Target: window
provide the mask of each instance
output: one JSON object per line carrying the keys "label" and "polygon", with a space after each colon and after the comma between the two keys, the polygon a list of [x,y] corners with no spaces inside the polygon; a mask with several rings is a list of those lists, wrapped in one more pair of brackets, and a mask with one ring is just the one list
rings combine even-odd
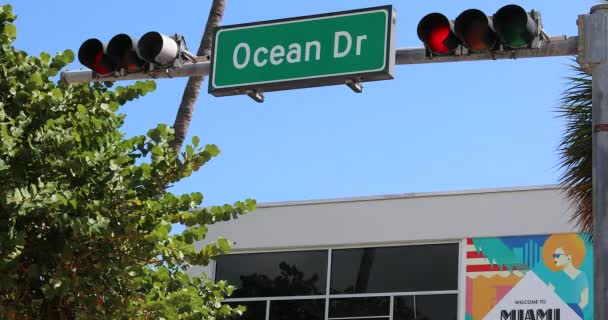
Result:
{"label": "window", "polygon": [[314,300],[288,300],[270,301],[270,319],[277,320],[324,320],[325,303],[325,299],[318,299]]}
{"label": "window", "polygon": [[252,254],[227,255],[218,258],[216,266],[216,279],[226,280],[238,288],[231,298],[256,297],[291,296],[320,295],[325,294],[327,265],[327,251],[297,251],[293,252],[287,252]]}
{"label": "window", "polygon": [[365,293],[430,291],[447,290],[456,290],[458,286],[458,244],[445,244],[443,245],[429,245],[375,248],[364,248],[340,250],[334,250],[332,258],[331,294]]}
{"label": "window", "polygon": [[457,320],[457,295],[425,295],[423,296],[415,296],[416,320]]}
{"label": "window", "polygon": [[[242,320],[350,320],[457,320],[457,309],[459,245],[454,243],[446,244],[324,250],[238,254],[219,257],[216,264],[216,280],[225,280],[239,288],[226,300],[232,305],[245,305],[247,309]],[[331,268],[328,274],[328,264]]]}
{"label": "window", "polygon": [[415,320],[415,309],[414,304],[415,306],[414,296],[401,296],[396,298],[395,296],[394,301],[393,320]]}
{"label": "window", "polygon": [[388,319],[390,312],[390,297],[366,297],[362,298],[345,298],[331,299],[329,309],[329,318],[335,318],[356,317],[360,320],[360,317],[375,317],[384,316]]}

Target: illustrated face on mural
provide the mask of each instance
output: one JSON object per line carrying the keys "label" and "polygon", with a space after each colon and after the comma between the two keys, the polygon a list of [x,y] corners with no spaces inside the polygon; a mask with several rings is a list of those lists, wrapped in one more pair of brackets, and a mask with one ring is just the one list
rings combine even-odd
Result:
{"label": "illustrated face on mural", "polygon": [[571,256],[567,255],[563,248],[556,248],[553,255],[553,258],[557,267],[563,267],[571,263]]}
{"label": "illustrated face on mural", "polygon": [[578,269],[585,259],[586,254],[586,250],[584,242],[580,237],[575,234],[556,234],[550,236],[545,242],[543,246],[542,253],[545,264],[551,271],[563,271],[565,267],[571,266]]}

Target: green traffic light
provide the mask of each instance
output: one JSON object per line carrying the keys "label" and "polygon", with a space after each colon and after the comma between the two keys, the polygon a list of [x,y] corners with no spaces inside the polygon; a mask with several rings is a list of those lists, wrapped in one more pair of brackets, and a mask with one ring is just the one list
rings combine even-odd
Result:
{"label": "green traffic light", "polygon": [[520,47],[528,45],[528,40],[524,37],[525,33],[525,29],[517,25],[512,27],[508,27],[502,30],[503,38],[506,44],[510,47]]}
{"label": "green traffic light", "polygon": [[538,34],[538,25],[534,20],[522,7],[515,5],[507,5],[499,10],[494,16],[493,20],[496,33],[498,34],[503,44],[508,48],[516,49],[529,46]]}

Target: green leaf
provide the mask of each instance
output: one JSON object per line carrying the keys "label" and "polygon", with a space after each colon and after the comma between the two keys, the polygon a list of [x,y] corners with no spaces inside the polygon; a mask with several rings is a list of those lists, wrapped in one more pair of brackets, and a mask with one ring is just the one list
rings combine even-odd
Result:
{"label": "green leaf", "polygon": [[156,142],[159,142],[160,140],[161,134],[159,129],[157,128],[155,128],[148,131],[147,136],[151,139]]}
{"label": "green leaf", "polygon": [[77,109],[79,114],[84,115],[86,115],[88,112],[85,106],[81,104],[79,104],[78,106],[77,104]]}
{"label": "green leaf", "polygon": [[188,227],[196,225],[198,222],[195,216],[193,215],[188,215],[184,222],[187,227],[188,225]]}
{"label": "green leaf", "polygon": [[67,205],[68,203],[68,199],[64,196],[61,194],[55,194],[54,196],[53,194],[53,199],[57,199],[54,201],[60,201],[63,205]]}
{"label": "green leaf", "polygon": [[223,238],[219,238],[218,240],[218,244],[221,250],[225,253],[229,252],[231,248],[231,245],[229,241]]}
{"label": "green leaf", "polygon": [[193,236],[196,241],[199,241],[203,239],[206,235],[208,231],[208,229],[204,226],[196,226],[198,227],[193,227],[187,230],[189,230],[189,231]]}
{"label": "green leaf", "polygon": [[157,156],[161,156],[165,153],[164,152],[159,146],[154,146],[151,151],[153,155]]}
{"label": "green leaf", "polygon": [[145,179],[149,178],[151,175],[152,168],[149,164],[145,163],[144,163],[140,166],[142,170],[142,177]]}
{"label": "green leaf", "polygon": [[63,51],[63,54],[67,62],[70,63],[74,61],[75,56],[73,51],[69,49],[67,49]]}
{"label": "green leaf", "polygon": [[43,84],[42,78],[39,73],[33,73],[30,79],[38,86],[42,86]]}
{"label": "green leaf", "polygon": [[46,64],[47,63],[51,60],[51,56],[47,53],[45,52],[41,52],[40,54],[40,58],[42,62]]}
{"label": "green leaf", "polygon": [[192,145],[187,145],[186,148],[186,153],[188,157],[192,157],[194,152],[194,149]]}
{"label": "green leaf", "polygon": [[53,97],[54,98],[57,100],[61,99],[63,95],[62,90],[58,88],[55,88],[51,90],[50,93]]}
{"label": "green leaf", "polygon": [[205,150],[213,157],[218,156],[220,152],[220,150],[216,145],[212,144],[205,146]]}
{"label": "green leaf", "polygon": [[191,197],[192,201],[196,203],[196,205],[200,205],[201,204],[203,200],[203,196],[202,193],[198,192],[193,192],[195,193],[191,193]]}
{"label": "green leaf", "polygon": [[16,38],[17,34],[16,26],[13,24],[8,24],[4,26],[4,31],[8,37],[9,36],[11,38]]}

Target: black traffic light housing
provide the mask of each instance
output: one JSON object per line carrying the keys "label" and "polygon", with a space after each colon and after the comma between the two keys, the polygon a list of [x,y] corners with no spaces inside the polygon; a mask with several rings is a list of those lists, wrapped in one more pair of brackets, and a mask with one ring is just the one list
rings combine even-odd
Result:
{"label": "black traffic light housing", "polygon": [[549,38],[543,31],[540,13],[536,11],[527,12],[521,7],[517,5],[507,5],[498,10],[493,16],[488,16],[483,12],[477,9],[470,9],[462,12],[453,22],[441,13],[432,13],[422,18],[418,26],[418,36],[424,44],[428,57],[451,55],[465,55],[473,53],[490,52],[494,53],[507,52],[523,49],[536,49],[549,42]]}
{"label": "black traffic light housing", "polygon": [[419,39],[424,43],[427,50],[427,55],[449,55],[454,53],[461,45],[460,41],[454,31],[454,23],[441,13],[431,13],[422,18],[418,26],[417,31]]}
{"label": "black traffic light housing", "polygon": [[111,59],[118,69],[122,69],[129,73],[143,71],[146,63],[144,60],[140,59],[136,51],[137,47],[137,41],[127,34],[118,34],[109,41],[106,51],[107,56]]}
{"label": "black traffic light housing", "polygon": [[97,39],[87,39],[80,47],[78,53],[78,58],[81,64],[92,70],[98,74],[102,75],[107,74],[116,70],[116,66],[112,60],[105,54],[106,50],[106,45]]}
{"label": "black traffic light housing", "polygon": [[534,42],[542,35],[542,24],[539,13],[535,11],[527,12],[521,7],[516,5],[508,5],[503,7],[494,14],[494,27],[505,49],[533,48],[535,44]]}
{"label": "black traffic light housing", "polygon": [[119,34],[113,37],[107,44],[97,39],[89,39],[82,43],[78,52],[79,62],[100,76],[108,75],[113,76],[142,72],[150,72],[156,69],[164,69],[181,65],[187,60],[194,61],[194,56],[188,52],[185,40],[181,35],[167,36],[157,32],[148,32],[138,40],[126,34]]}
{"label": "black traffic light housing", "polygon": [[455,21],[455,32],[465,47],[469,49],[472,52],[483,52],[496,50],[500,47],[499,38],[494,29],[492,20],[486,14],[479,10],[475,9],[469,9],[460,14]]}

